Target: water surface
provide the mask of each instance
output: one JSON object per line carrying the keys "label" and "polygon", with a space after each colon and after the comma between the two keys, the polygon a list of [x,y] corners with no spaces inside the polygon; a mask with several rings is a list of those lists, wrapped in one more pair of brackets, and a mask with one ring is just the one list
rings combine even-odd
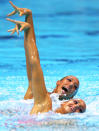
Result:
{"label": "water surface", "polygon": [[[46,0],[48,1],[34,0],[36,1],[29,0],[29,2],[25,0],[19,2],[15,0],[14,1],[15,4],[20,7],[25,7],[31,9],[33,13],[34,24],[37,44],[40,56],[41,64],[44,74],[46,85],[48,91],[52,91],[56,85],[56,81],[67,75],[73,75],[78,77],[80,81],[80,87],[78,92],[75,98],[80,98],[84,100],[87,105],[87,109],[85,113],[81,114],[71,114],[63,115],[57,114],[50,112],[43,114],[39,114],[39,116],[30,116],[29,113],[33,105],[33,100],[24,101],[23,98],[28,86],[26,71],[25,55],[24,48],[24,35],[22,32],[18,37],[15,33],[13,36],[8,33],[7,30],[15,26],[9,22],[5,20],[7,14],[13,10],[9,4],[7,0],[1,0],[0,3],[1,10],[0,17],[1,24],[0,29],[1,30],[0,35],[0,94],[0,131],[8,130],[13,131],[17,130],[19,131],[24,130],[35,131],[39,130],[42,131],[46,130],[47,131],[51,130],[56,131],[57,130],[65,131],[66,129],[69,131],[79,130],[84,131],[88,130],[93,131],[97,131],[99,128],[99,2],[96,0],[88,1],[90,0],[75,0],[75,2],[72,0],[67,1],[65,0],[61,0],[61,2],[58,0]],[[24,21],[24,17],[18,17],[18,15],[10,17],[13,19]]]}

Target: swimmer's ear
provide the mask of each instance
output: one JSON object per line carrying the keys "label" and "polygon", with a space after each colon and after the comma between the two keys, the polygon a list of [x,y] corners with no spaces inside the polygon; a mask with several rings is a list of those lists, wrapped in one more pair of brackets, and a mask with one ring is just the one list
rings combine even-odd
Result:
{"label": "swimmer's ear", "polygon": [[57,86],[60,85],[61,81],[59,79],[56,83]]}

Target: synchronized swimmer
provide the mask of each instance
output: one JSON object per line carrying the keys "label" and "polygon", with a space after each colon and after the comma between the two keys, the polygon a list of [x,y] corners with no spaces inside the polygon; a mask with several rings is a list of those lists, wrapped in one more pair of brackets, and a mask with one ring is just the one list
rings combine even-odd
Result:
{"label": "synchronized swimmer", "polygon": [[[24,31],[24,44],[26,59],[26,64],[28,81],[29,85],[25,95],[24,97],[25,101],[27,99],[34,99],[34,104],[30,114],[36,114],[50,111],[51,109],[52,111],[52,101],[50,97],[51,92],[50,94],[47,90],[45,84],[43,73],[40,63],[39,55],[36,44],[35,32],[34,31],[32,15],[32,11],[26,8],[19,8],[16,6],[10,1],[10,3],[14,9],[14,11],[7,15],[10,16],[11,16],[17,13],[21,16],[25,15],[25,22],[18,21],[7,18],[8,21],[15,23],[15,28],[8,30],[8,32],[12,32],[13,35],[16,31],[18,35],[19,34],[19,30],[22,31]],[[56,87],[52,93],[56,93],[59,94],[59,99],[62,100],[64,99],[68,101],[66,101],[61,104],[59,108],[58,108],[53,112],[64,114],[78,112],[82,113],[85,112],[86,108],[86,106],[85,102],[81,99],[71,99],[74,97],[78,90],[79,86],[79,80],[74,76],[67,76],[56,82]]]}

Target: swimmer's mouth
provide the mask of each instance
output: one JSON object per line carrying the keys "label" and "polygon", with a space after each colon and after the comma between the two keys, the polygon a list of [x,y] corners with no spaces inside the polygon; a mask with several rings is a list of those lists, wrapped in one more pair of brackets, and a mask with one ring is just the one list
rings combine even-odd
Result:
{"label": "swimmer's mouth", "polygon": [[71,111],[74,112],[75,112],[75,109],[74,108],[70,106]]}
{"label": "swimmer's mouth", "polygon": [[65,100],[69,99],[67,96],[67,92],[68,92],[67,88],[63,86],[62,89],[62,91],[60,95],[59,96],[59,100],[60,100],[67,99]]}
{"label": "swimmer's mouth", "polygon": [[62,89],[66,94],[68,91],[68,89],[67,88],[63,86]]}

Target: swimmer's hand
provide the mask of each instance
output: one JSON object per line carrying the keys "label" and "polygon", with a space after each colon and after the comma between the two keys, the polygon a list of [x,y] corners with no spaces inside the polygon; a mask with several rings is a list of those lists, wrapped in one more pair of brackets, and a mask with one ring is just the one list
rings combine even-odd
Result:
{"label": "swimmer's hand", "polygon": [[10,1],[9,2],[15,10],[13,11],[9,14],[6,16],[11,16],[17,13],[21,16],[26,15],[28,15],[32,13],[32,11],[26,8],[19,8],[16,6]]}
{"label": "swimmer's hand", "polygon": [[15,28],[8,30],[8,32],[13,32],[10,34],[14,34],[16,31],[18,35],[19,33],[19,29],[21,31],[25,30],[24,31],[30,28],[31,25],[29,23],[25,22],[18,21],[7,18],[5,19],[16,24]]}

